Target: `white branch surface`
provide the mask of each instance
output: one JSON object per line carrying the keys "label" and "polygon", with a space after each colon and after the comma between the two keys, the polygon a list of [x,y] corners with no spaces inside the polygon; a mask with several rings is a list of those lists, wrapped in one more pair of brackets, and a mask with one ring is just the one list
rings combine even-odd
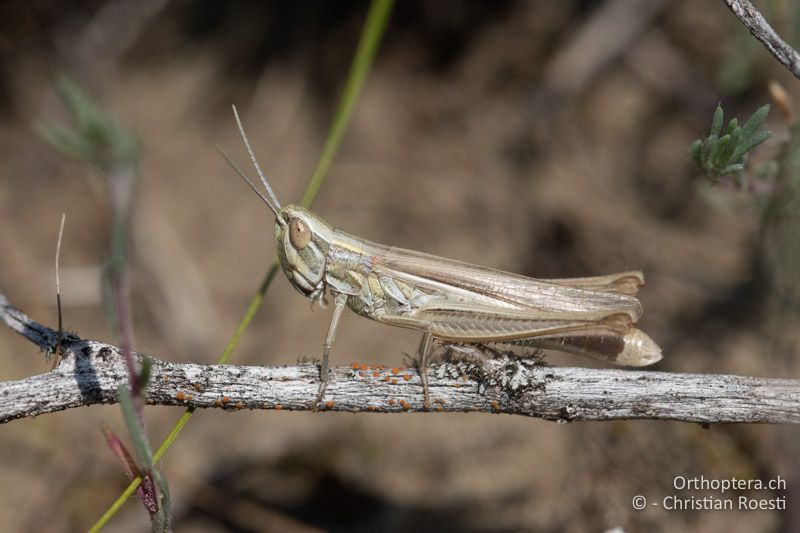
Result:
{"label": "white branch surface", "polygon": [[[433,365],[428,372],[434,411],[476,411],[524,415],[559,421],[631,419],[667,419],[696,422],[800,423],[800,380],[759,378],[729,375],[682,374],[640,371],[545,367],[528,360],[502,358],[476,364],[462,362]],[[172,363],[153,359],[152,375],[146,396],[149,404],[189,407],[309,410],[318,386],[318,366],[311,364],[286,367],[266,367]],[[127,382],[127,373],[120,350],[114,346],[65,334],[63,359],[54,371],[20,380],[0,383],[0,423],[74,407],[116,403],[118,385]],[[416,370],[333,368],[323,410],[401,412],[420,410],[422,403],[422,388]],[[0,320],[45,350],[53,349],[58,334],[16,310],[0,292]]]}
{"label": "white branch surface", "polygon": [[760,41],[774,57],[790,71],[796,78],[800,79],[800,54],[780,37],[756,8],[747,0],[724,0],[726,4],[734,14],[751,33],[754,37]]}

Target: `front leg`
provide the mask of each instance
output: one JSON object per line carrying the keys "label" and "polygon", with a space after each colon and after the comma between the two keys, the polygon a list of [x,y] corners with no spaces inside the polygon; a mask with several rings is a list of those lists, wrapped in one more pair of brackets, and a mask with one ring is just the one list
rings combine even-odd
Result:
{"label": "front leg", "polygon": [[318,393],[312,408],[313,410],[317,410],[324,396],[329,378],[329,356],[332,345],[333,344],[340,319],[345,307],[347,296],[343,294],[335,294],[333,316],[324,342],[322,359],[320,370],[320,383]]}

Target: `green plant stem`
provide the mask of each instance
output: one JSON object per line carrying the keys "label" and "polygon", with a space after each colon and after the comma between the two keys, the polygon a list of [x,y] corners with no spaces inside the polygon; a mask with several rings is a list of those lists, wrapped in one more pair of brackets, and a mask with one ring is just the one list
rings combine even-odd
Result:
{"label": "green plant stem", "polygon": [[305,207],[310,207],[317,195],[327,175],[333,160],[339,148],[348,124],[355,103],[360,93],[367,75],[371,69],[381,39],[386,27],[395,0],[373,0],[371,4],[349,73],[347,81],[321,155],[308,186],[302,198],[301,204]]}
{"label": "green plant stem", "polygon": [[[355,103],[373,63],[395,0],[373,0],[371,4],[341,98],[331,127],[328,133],[322,154],[301,201],[303,206],[310,207],[316,198],[326,178],[332,162],[340,146]],[[280,267],[276,260],[270,267],[218,362],[224,365],[230,360],[230,356],[262,304],[267,290]],[[93,526],[89,531],[93,533],[101,530],[135,491],[141,482],[141,477],[136,477]],[[171,430],[153,456],[154,463],[161,459],[193,414],[194,408],[188,408]]]}

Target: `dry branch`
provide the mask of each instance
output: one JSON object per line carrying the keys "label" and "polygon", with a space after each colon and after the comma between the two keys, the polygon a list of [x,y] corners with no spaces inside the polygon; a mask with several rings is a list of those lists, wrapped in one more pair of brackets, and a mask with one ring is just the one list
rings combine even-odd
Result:
{"label": "dry branch", "polygon": [[[501,358],[479,365],[468,363],[444,363],[431,366],[429,380],[434,408],[439,411],[465,411],[502,412],[562,421],[629,419],[667,419],[696,422],[800,423],[800,380],[755,378],[742,376],[664,373],[660,372],[545,367],[531,361]],[[265,367],[172,363],[154,359],[147,399],[149,404],[194,407],[309,410],[318,386],[318,366],[311,364],[286,367]],[[0,383],[0,423],[74,407],[117,402],[117,388],[128,376],[119,347],[67,334],[62,341],[63,359],[54,371],[20,380]],[[328,389],[326,410],[385,412],[401,412],[418,409],[422,404],[422,388],[416,371],[403,371],[396,374],[387,369],[334,368]],[[57,341],[56,332],[34,321],[10,305],[0,292],[0,320],[45,350],[51,350]]]}
{"label": "dry branch", "polygon": [[754,37],[760,41],[774,57],[790,71],[796,78],[800,79],[800,54],[780,37],[756,8],[747,0],[724,0],[726,4],[734,14],[751,33]]}

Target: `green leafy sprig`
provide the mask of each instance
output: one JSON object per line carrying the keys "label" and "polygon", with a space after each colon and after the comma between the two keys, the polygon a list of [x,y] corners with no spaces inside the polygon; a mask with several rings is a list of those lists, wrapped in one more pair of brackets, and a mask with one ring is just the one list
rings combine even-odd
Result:
{"label": "green leafy sprig", "polygon": [[744,170],[747,157],[750,151],[768,139],[771,135],[771,131],[758,131],[764,123],[770,110],[770,105],[765,105],[760,108],[740,127],[737,117],[731,119],[723,131],[723,125],[724,119],[722,107],[718,105],[713,115],[711,128],[708,136],[694,141],[691,146],[691,155],[699,170],[705,175],[713,180],[732,175],[739,176]]}

